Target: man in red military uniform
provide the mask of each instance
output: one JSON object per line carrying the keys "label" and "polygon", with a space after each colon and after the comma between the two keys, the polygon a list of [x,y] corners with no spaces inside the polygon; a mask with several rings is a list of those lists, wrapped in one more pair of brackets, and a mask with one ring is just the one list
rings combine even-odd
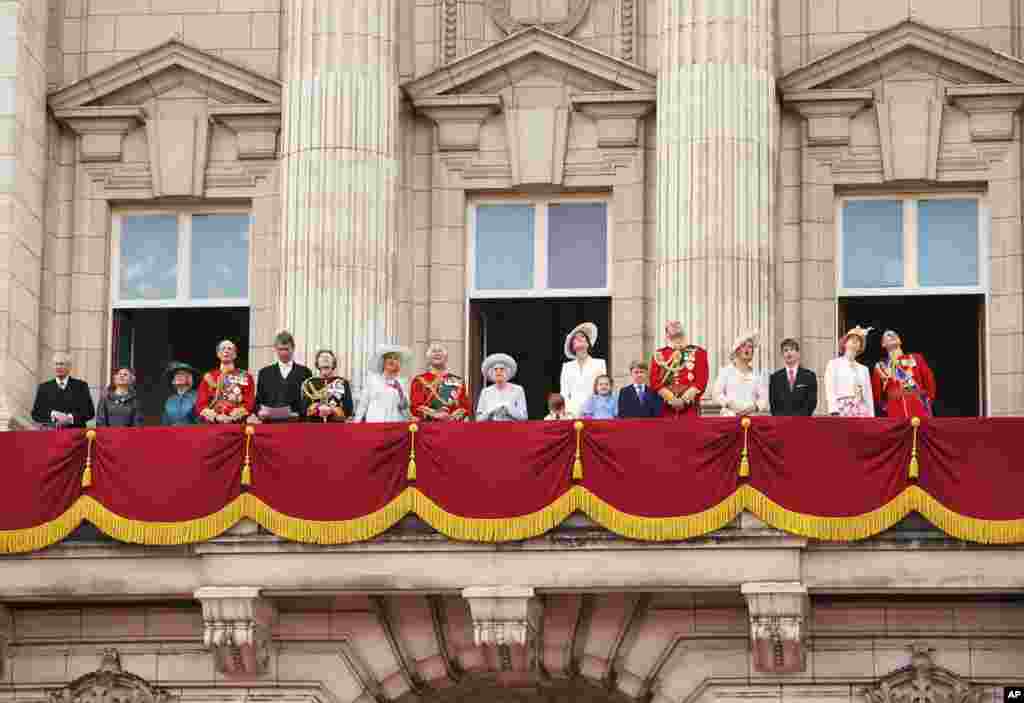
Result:
{"label": "man in red military uniform", "polygon": [[700,401],[707,387],[709,380],[708,356],[705,350],[695,345],[687,345],[680,321],[667,322],[665,330],[669,345],[658,349],[653,356],[650,366],[650,386],[664,401],[661,413],[663,417],[688,418],[695,418],[699,416]]}
{"label": "man in red military uniform", "polygon": [[426,421],[466,421],[472,417],[472,411],[465,382],[458,376],[448,371],[448,353],[446,348],[439,344],[434,344],[429,347],[427,354],[429,370],[417,376],[412,380],[410,393],[412,413],[415,418]]}
{"label": "man in red military uniform", "polygon": [[892,418],[928,417],[932,415],[932,406],[936,396],[936,383],[933,373],[923,356],[917,353],[907,354],[903,352],[901,339],[896,332],[889,330],[882,335],[881,345],[888,355],[876,364],[872,374],[872,391],[876,402],[880,405],[885,416]]}
{"label": "man in red military uniform", "polygon": [[217,355],[220,362],[219,367],[205,374],[199,386],[196,404],[196,414],[204,423],[235,423],[244,422],[248,416],[252,414],[255,406],[255,383],[251,374],[236,367],[237,348],[233,342],[226,340],[217,345]]}

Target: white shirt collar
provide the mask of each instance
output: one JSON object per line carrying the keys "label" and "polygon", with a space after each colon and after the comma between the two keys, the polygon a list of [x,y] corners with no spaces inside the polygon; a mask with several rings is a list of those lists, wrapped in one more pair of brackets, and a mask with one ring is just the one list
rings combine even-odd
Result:
{"label": "white shirt collar", "polygon": [[65,390],[67,386],[70,377],[67,376],[62,379],[54,377],[56,381],[61,390]]}
{"label": "white shirt collar", "polygon": [[287,377],[290,373],[294,365],[294,361],[285,364],[279,361],[278,362],[278,366],[281,373],[283,377]]}

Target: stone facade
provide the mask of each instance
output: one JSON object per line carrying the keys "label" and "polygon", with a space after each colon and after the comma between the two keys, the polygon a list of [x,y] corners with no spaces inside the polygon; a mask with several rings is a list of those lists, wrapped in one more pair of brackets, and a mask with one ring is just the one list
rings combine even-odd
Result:
{"label": "stone facade", "polygon": [[[736,326],[754,326],[771,347],[785,335],[803,339],[807,365],[822,371],[837,338],[837,198],[844,193],[933,193],[955,188],[983,194],[989,218],[985,261],[989,414],[1024,413],[1024,236],[1021,229],[1021,108],[1024,103],[1024,10],[1010,0],[701,0],[0,0],[0,65],[0,424],[21,427],[53,351],[71,350],[78,374],[97,388],[109,369],[112,216],[125,208],[243,202],[251,211],[250,362],[268,362],[275,330],[290,325],[306,355],[323,344],[342,351],[342,371],[359,381],[368,349],[387,338],[424,350],[431,340],[448,343],[454,369],[467,365],[468,205],[478,194],[599,193],[609,199],[614,235],[611,265],[611,368],[620,377],[660,341],[663,318],[677,315],[719,365]],[[927,531],[851,545],[818,544],[782,535],[745,518],[721,533],[683,544],[638,545],[595,531],[561,532],[513,546],[458,545],[415,528],[361,545],[327,548],[288,544],[249,528],[190,548],[142,548],[104,543],[67,543],[38,554],[0,559],[0,701],[156,700],[357,703],[396,701],[819,701],[889,703],[910,686],[931,691],[920,703],[997,701],[1003,684],[1024,684],[1024,573],[1018,549],[967,547]]]}

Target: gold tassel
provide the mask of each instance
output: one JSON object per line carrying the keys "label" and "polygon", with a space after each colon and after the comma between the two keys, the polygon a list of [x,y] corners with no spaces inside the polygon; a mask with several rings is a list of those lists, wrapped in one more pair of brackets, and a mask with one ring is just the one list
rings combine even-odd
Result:
{"label": "gold tassel", "polygon": [[582,421],[577,420],[574,424],[574,428],[576,432],[576,450],[572,473],[572,480],[579,481],[583,479],[583,466],[581,456],[581,438],[584,425]]}
{"label": "gold tassel", "polygon": [[744,478],[750,476],[750,470],[748,450],[748,434],[751,421],[749,417],[745,417],[741,420],[741,424],[744,433],[743,440],[743,447],[741,455],[741,459],[738,471],[739,477]]}
{"label": "gold tassel", "polygon": [[415,438],[418,431],[418,426],[416,422],[412,422],[409,426],[408,430],[410,434],[411,444],[410,453],[410,457],[407,470],[407,480],[413,482],[417,480],[417,467],[415,459],[416,454],[415,445]]}
{"label": "gold tassel", "polygon": [[908,471],[908,478],[911,480],[917,480],[919,476],[918,443],[918,433],[921,422],[920,417],[914,417],[911,421],[913,432],[912,454]]}
{"label": "gold tassel", "polygon": [[92,462],[92,449],[96,436],[96,431],[93,429],[88,429],[85,434],[87,441],[87,455],[84,470],[82,476],[81,484],[82,488],[89,488],[92,484],[92,472],[91,468]]}
{"label": "gold tassel", "polygon": [[241,478],[241,486],[252,486],[251,456],[250,449],[255,429],[253,425],[246,425],[245,430],[246,439],[245,446],[245,455]]}

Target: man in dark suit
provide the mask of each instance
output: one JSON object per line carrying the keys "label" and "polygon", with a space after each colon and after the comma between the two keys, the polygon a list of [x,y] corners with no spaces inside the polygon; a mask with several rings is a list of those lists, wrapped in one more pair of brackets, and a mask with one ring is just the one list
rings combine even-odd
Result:
{"label": "man in dark suit", "polygon": [[282,331],[275,338],[274,344],[277,361],[259,371],[257,382],[256,404],[257,410],[256,417],[260,421],[266,422],[281,421],[301,416],[302,403],[301,388],[303,383],[313,375],[309,368],[297,363],[293,359],[295,345],[293,336],[288,331]]}
{"label": "man in dark suit", "polygon": [[618,410],[618,418],[636,418],[657,417],[661,415],[662,400],[647,384],[647,366],[642,362],[636,361],[631,364],[630,371],[632,383],[624,387],[619,391]]}
{"label": "man in dark suit", "polygon": [[784,366],[771,375],[769,386],[770,409],[773,416],[810,416],[814,414],[817,404],[817,379],[815,373],[800,365],[800,345],[795,339],[787,338],[781,344]]}
{"label": "man in dark suit", "polygon": [[70,376],[70,357],[64,353],[57,353],[54,357],[55,378],[39,385],[31,415],[34,421],[45,427],[58,429],[67,428],[84,428],[87,422],[94,418],[95,408],[88,386],[85,382]]}

